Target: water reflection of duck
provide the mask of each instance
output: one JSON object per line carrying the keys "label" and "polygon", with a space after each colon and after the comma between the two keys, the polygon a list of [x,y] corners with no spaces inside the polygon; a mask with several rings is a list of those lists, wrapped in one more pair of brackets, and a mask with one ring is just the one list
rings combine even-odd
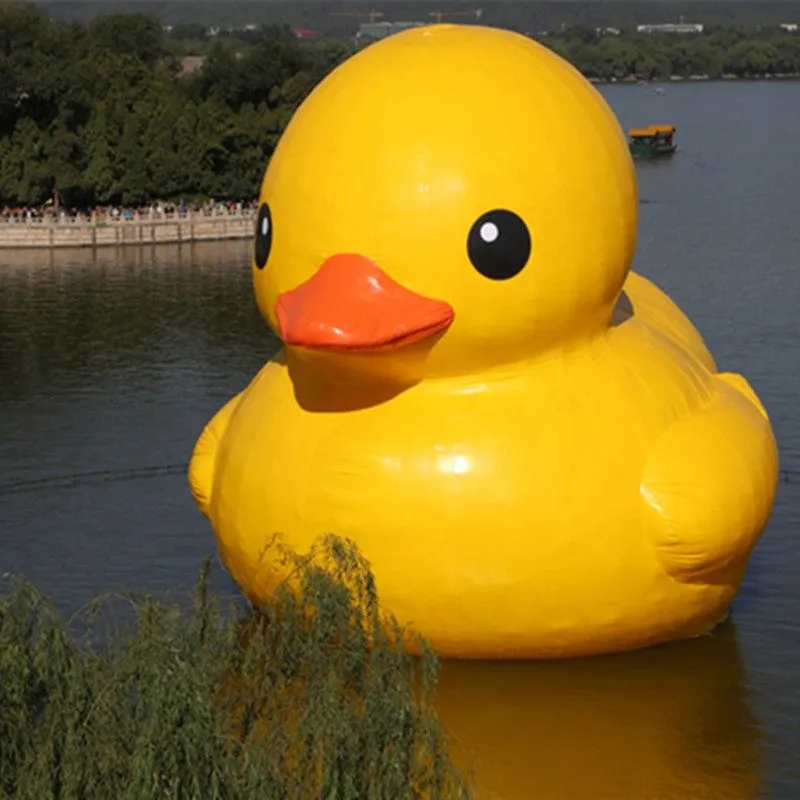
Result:
{"label": "water reflection of duck", "polygon": [[571,800],[743,800],[759,796],[761,755],[758,726],[745,698],[745,672],[732,623],[727,623],[712,636],[628,654],[558,662],[444,662],[439,687],[439,713],[451,732],[455,753],[463,766],[475,769],[477,796],[483,800]]}

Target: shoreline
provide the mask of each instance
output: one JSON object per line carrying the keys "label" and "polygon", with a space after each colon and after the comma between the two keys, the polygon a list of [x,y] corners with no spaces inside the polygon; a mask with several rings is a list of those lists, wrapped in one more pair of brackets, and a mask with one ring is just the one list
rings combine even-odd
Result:
{"label": "shoreline", "polygon": [[800,81],[800,73],[788,73],[786,74],[770,74],[748,77],[741,77],[731,74],[724,74],[719,77],[712,77],[701,74],[686,76],[673,75],[666,78],[657,78],[646,80],[630,75],[624,78],[605,78],[585,77],[590,83],[598,85],[624,84],[635,85],[657,85],[690,82],[785,82]]}
{"label": "shoreline", "polygon": [[252,237],[254,213],[238,213],[212,216],[190,215],[157,219],[147,219],[95,221],[52,221],[28,220],[0,223],[0,251],[10,249],[43,250],[66,248],[88,248],[134,246],[246,239]]}

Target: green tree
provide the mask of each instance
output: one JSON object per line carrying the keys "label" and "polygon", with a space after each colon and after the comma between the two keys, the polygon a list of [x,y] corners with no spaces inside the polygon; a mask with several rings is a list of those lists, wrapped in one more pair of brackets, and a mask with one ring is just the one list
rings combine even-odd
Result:
{"label": "green tree", "polygon": [[147,64],[152,64],[166,53],[165,44],[161,23],[156,16],[142,13],[128,14],[119,13],[99,16],[90,21],[88,30],[90,47],[96,50],[105,51],[119,55],[130,55]]}
{"label": "green tree", "polygon": [[67,111],[59,116],[49,128],[42,140],[42,188],[54,201],[57,208],[63,203],[69,206],[84,205],[87,199],[91,202],[92,190],[87,193],[83,177],[83,172],[86,162],[83,146],[83,138],[75,132],[71,114]]}
{"label": "green tree", "polygon": [[775,72],[775,68],[778,61],[778,54],[771,43],[753,40],[739,42],[727,51],[724,63],[725,71],[741,77],[753,77]]}
{"label": "green tree", "polygon": [[117,175],[115,149],[120,134],[113,122],[107,105],[103,102],[96,105],[87,124],[83,130],[83,137],[87,163],[84,174],[84,180],[91,197],[92,204],[107,204],[114,201],[117,182]]}

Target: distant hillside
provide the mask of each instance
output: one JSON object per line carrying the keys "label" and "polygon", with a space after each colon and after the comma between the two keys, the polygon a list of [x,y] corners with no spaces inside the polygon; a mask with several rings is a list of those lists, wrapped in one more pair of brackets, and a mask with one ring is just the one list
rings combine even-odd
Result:
{"label": "distant hillside", "polygon": [[207,26],[242,26],[248,24],[282,23],[295,27],[307,27],[332,36],[349,36],[358,28],[358,23],[368,21],[371,9],[383,13],[382,19],[390,21],[432,20],[431,11],[443,11],[442,21],[465,22],[474,21],[474,10],[482,8],[481,23],[532,33],[576,25],[631,28],[638,24],[679,21],[682,16],[686,22],[698,22],[713,26],[754,28],[758,26],[773,27],[784,22],[800,22],[800,2],[796,0],[618,0],[549,0],[529,3],[500,1],[476,2],[404,2],[397,0],[381,3],[348,2],[340,0],[261,0],[257,2],[242,0],[175,0],[168,2],[149,0],[45,0],[36,4],[52,17],[67,20],[86,20],[99,14],[131,11],[155,13],[167,24],[194,22]]}

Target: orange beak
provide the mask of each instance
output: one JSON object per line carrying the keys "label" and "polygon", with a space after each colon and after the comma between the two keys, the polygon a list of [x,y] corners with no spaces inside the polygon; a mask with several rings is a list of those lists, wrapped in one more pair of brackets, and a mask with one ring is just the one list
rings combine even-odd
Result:
{"label": "orange beak", "polygon": [[448,303],[420,295],[400,285],[367,258],[354,254],[338,254],[326,260],[311,278],[294,289],[279,295],[276,308],[281,337],[287,345],[316,349],[352,351],[396,349],[433,336],[448,327],[454,319],[454,311]]}

